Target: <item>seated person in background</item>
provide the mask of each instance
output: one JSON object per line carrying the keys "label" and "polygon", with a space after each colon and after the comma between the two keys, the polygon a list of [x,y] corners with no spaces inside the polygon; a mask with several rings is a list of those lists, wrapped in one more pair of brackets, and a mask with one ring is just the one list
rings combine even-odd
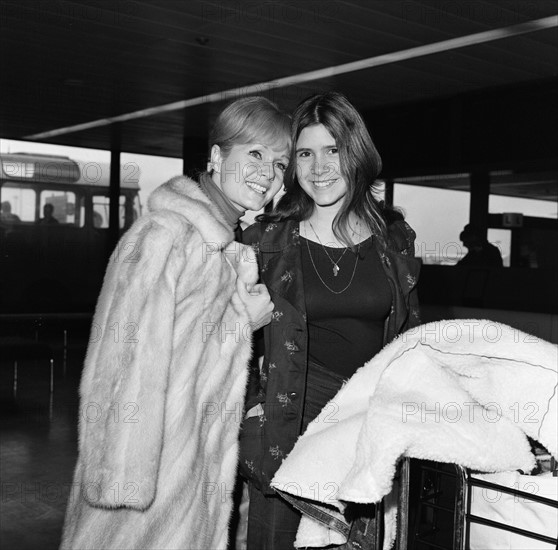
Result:
{"label": "seated person in background", "polygon": [[1,204],[0,222],[8,224],[15,223],[20,223],[21,219],[16,215],[12,213],[12,209],[10,201],[3,201]]}
{"label": "seated person in background", "polygon": [[54,206],[50,203],[46,203],[43,207],[43,217],[37,222],[40,224],[58,224],[59,222],[53,215],[54,210]]}
{"label": "seated person in background", "polygon": [[93,224],[95,228],[102,228],[103,226],[103,218],[101,214],[94,210],[93,215]]}
{"label": "seated person in background", "polygon": [[503,267],[503,261],[499,248],[488,242],[486,238],[483,234],[480,228],[472,224],[466,224],[460,235],[460,239],[465,247],[468,248],[468,253],[455,265],[464,266],[474,266],[497,267]]}

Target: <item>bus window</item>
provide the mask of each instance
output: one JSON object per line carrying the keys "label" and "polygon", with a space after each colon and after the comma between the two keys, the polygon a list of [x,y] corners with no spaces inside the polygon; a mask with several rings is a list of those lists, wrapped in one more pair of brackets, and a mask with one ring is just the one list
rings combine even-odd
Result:
{"label": "bus window", "polygon": [[36,194],[34,190],[22,187],[9,185],[3,185],[0,190],[0,195],[2,204],[9,203],[9,206],[5,205],[2,210],[6,208],[11,210],[11,216],[17,216],[21,222],[35,222],[35,206]]}
{"label": "bus window", "polygon": [[77,200],[75,208],[75,225],[78,227],[85,227],[85,197],[81,195]]}
{"label": "bus window", "polygon": [[133,207],[133,215],[132,222],[135,222],[141,214],[142,212],[141,208],[141,204],[139,194],[134,196]]}
{"label": "bus window", "polygon": [[99,228],[108,228],[109,224],[109,197],[102,195],[93,195],[93,223],[94,227]]}
{"label": "bus window", "polygon": [[119,228],[122,229],[126,226],[126,198],[124,195],[120,195],[119,202]]}
{"label": "bus window", "polygon": [[48,190],[42,190],[40,194],[40,218],[42,219],[44,215],[44,206],[47,204],[51,204],[53,208],[52,216],[60,223],[76,225],[76,214],[75,210],[76,204],[76,195],[72,192]]}
{"label": "bus window", "polygon": [[[108,228],[109,224],[109,207],[110,201],[108,196],[102,195],[93,195],[93,218],[94,226],[98,228]],[[122,194],[119,199],[119,228],[122,229],[126,226],[126,197]],[[138,202],[138,209],[139,207],[139,199],[136,194],[136,199]]]}

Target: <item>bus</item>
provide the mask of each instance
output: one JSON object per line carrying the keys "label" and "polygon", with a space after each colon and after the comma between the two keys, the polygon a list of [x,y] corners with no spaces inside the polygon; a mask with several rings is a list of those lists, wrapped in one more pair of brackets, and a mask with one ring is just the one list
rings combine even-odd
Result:
{"label": "bus", "polygon": [[[100,288],[111,245],[108,232],[109,220],[109,189],[110,163],[85,162],[62,156],[26,153],[0,154],[0,308],[3,313],[76,312],[92,311]],[[119,229],[123,234],[141,213],[141,204],[139,194],[139,168],[134,162],[121,166],[119,206]]]}

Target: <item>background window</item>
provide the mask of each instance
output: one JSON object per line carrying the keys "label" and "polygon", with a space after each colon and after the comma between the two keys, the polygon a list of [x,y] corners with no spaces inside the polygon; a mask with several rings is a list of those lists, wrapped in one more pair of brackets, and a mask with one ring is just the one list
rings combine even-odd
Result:
{"label": "background window", "polygon": [[17,216],[21,222],[35,222],[35,208],[36,194],[34,190],[10,185],[5,185],[1,187],[0,191],[1,203],[9,202],[9,208],[11,208],[11,214]]}
{"label": "background window", "polygon": [[110,202],[108,196],[96,195],[93,198],[93,223],[94,227],[99,228],[108,228],[109,224],[109,206]]}
{"label": "background window", "polygon": [[[110,200],[108,196],[104,195],[93,195],[93,225],[97,228],[109,228]],[[119,198],[119,228],[122,229],[126,226],[126,197],[122,194]],[[139,211],[140,209],[139,198],[136,196],[134,203],[134,207]]]}
{"label": "background window", "polygon": [[489,242],[493,244],[499,248],[502,258],[504,267],[510,267],[511,245],[511,230],[505,229],[488,228],[487,234],[487,238]]}
{"label": "background window", "polygon": [[40,194],[40,206],[39,217],[43,218],[43,208],[45,204],[52,204],[54,209],[53,214],[54,218],[60,223],[67,224],[76,224],[76,195],[71,192],[48,190],[43,190]]}
{"label": "background window", "polygon": [[508,170],[490,172],[490,186],[489,205],[490,221],[489,235],[499,235],[501,250],[505,266],[524,268],[556,269],[558,265],[558,258],[555,251],[558,243],[558,231],[554,220],[558,219],[558,173],[553,171],[524,173]]}
{"label": "background window", "polygon": [[525,216],[556,219],[558,218],[558,203],[553,201],[548,201],[524,198],[512,197],[491,194],[489,198],[489,213],[501,213],[508,212],[521,213]]}
{"label": "background window", "polygon": [[[459,235],[469,220],[470,195],[468,174],[418,178],[398,179],[394,184],[394,206],[402,210],[408,223],[416,231],[415,253],[425,264],[454,265],[466,254],[467,250],[459,239]],[[459,187],[459,189],[445,189],[424,183]],[[412,184],[404,183],[412,180]]]}
{"label": "background window", "polygon": [[[160,157],[156,156],[127,153],[122,152],[121,155],[121,186],[132,189],[138,187],[139,201],[144,208],[147,203],[147,199],[153,190],[173,177],[182,174],[183,170],[183,162],[181,158]],[[134,209],[140,204],[135,201]]]}
{"label": "background window", "polygon": [[497,214],[507,212],[521,213],[525,216],[558,219],[558,173],[550,171],[546,172],[518,173],[509,170],[507,171],[490,171],[490,185],[489,212]]}

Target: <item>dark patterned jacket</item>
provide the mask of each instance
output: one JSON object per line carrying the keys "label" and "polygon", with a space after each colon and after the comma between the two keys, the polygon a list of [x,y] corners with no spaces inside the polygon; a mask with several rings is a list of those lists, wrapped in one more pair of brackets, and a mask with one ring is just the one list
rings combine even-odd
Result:
{"label": "dark patterned jacket", "polygon": [[[292,449],[301,431],[306,382],[308,334],[307,330],[298,221],[289,220],[277,223],[255,223],[243,233],[243,242],[254,247],[259,263],[261,282],[266,285],[274,305],[271,323],[263,329],[264,360],[261,368],[255,360],[250,371],[246,411],[260,402],[264,408],[264,415],[247,421],[251,423],[249,441],[241,436],[241,471],[265,493],[272,494],[269,483],[283,460]],[[413,257],[415,233],[405,221],[396,221],[388,227],[388,247],[378,251],[392,290],[393,299],[391,312],[385,322],[384,345],[406,330],[420,324],[416,287],[421,263]],[[256,446],[260,452],[253,452]]]}

